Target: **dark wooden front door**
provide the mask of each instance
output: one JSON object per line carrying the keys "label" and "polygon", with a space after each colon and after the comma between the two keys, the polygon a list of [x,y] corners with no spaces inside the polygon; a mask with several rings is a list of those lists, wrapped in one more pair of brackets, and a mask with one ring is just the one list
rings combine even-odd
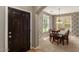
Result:
{"label": "dark wooden front door", "polygon": [[15,52],[26,51],[30,49],[30,13],[16,9],[12,8],[9,7],[8,10],[8,51],[11,52]]}

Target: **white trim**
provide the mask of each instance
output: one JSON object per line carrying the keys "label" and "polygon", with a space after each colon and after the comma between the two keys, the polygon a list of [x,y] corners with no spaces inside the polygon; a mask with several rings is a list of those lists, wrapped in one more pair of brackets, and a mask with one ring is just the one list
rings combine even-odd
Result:
{"label": "white trim", "polygon": [[5,52],[9,51],[8,50],[8,7],[5,7]]}
{"label": "white trim", "polygon": [[[27,12],[30,12],[28,13],[32,14],[32,12],[28,10],[26,10],[17,6],[7,6],[9,7],[20,10]],[[24,6],[27,7],[29,6]]]}
{"label": "white trim", "polygon": [[[8,7],[6,5],[5,12],[5,52],[8,52]],[[32,13],[33,12],[29,11],[16,7],[10,7],[13,8],[17,9],[31,13],[30,14],[30,50],[32,47]]]}

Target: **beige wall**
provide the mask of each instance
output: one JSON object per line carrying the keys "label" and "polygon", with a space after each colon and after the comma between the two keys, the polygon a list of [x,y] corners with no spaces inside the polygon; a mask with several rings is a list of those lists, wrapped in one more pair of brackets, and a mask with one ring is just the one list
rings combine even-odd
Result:
{"label": "beige wall", "polygon": [[0,52],[6,51],[5,50],[5,7],[4,6],[0,6]]}
{"label": "beige wall", "polygon": [[36,15],[35,11],[35,7],[33,5],[32,7],[32,47],[36,47],[36,42],[35,33],[36,29],[35,31],[36,26],[35,28],[36,23],[35,25],[36,22],[35,21],[35,15]]}
{"label": "beige wall", "polygon": [[54,16],[52,16],[52,29],[55,29],[56,27],[56,22],[55,24],[56,20],[56,17]]}

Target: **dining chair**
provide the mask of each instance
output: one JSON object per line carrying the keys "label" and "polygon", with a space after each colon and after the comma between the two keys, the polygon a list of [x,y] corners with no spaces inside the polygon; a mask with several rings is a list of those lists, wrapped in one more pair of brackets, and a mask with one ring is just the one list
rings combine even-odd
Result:
{"label": "dining chair", "polygon": [[53,42],[56,42],[57,44],[58,46],[60,42],[60,36],[59,38],[58,32],[61,30],[56,30],[58,31],[53,31]]}
{"label": "dining chair", "polygon": [[64,41],[66,41],[67,45],[69,44],[69,29],[65,34],[64,36],[63,34],[61,40],[63,45],[64,45]]}
{"label": "dining chair", "polygon": [[58,32],[60,32],[60,30],[54,31],[56,30],[51,30],[49,31],[50,37],[50,42],[53,42],[51,43],[56,42],[58,46],[59,43],[59,38],[61,37],[58,36]]}
{"label": "dining chair", "polygon": [[58,46],[60,42],[60,36],[59,38],[58,34],[54,34],[53,37],[53,42],[56,42],[57,44]]}
{"label": "dining chair", "polygon": [[49,31],[49,35],[50,39],[49,37],[50,42],[53,41],[53,35],[54,35],[56,31],[51,29]]}
{"label": "dining chair", "polygon": [[52,29],[50,29],[49,32],[49,37],[50,43],[53,37]]}

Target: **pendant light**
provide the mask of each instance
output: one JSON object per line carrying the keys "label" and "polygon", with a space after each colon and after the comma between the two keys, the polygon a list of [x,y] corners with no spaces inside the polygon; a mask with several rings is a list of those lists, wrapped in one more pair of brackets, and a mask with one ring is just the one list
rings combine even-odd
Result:
{"label": "pendant light", "polygon": [[60,17],[61,19],[60,12],[60,8],[58,9],[59,11],[59,23],[60,21]]}

